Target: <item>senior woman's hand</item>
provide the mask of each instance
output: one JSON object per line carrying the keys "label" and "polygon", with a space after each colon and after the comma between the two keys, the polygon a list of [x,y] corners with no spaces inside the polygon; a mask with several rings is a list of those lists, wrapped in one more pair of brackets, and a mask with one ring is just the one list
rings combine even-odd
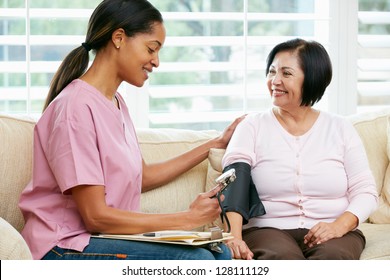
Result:
{"label": "senior woman's hand", "polygon": [[252,260],[254,254],[253,253],[248,247],[246,243],[241,239],[235,237],[235,238],[228,240],[226,243],[230,250],[233,258],[235,259]]}
{"label": "senior woman's hand", "polygon": [[358,218],[353,214],[347,211],[345,212],[333,222],[329,223],[324,222],[320,222],[311,228],[304,238],[304,243],[311,247],[325,242],[331,239],[335,238],[339,238],[341,237],[358,226],[359,222]]}

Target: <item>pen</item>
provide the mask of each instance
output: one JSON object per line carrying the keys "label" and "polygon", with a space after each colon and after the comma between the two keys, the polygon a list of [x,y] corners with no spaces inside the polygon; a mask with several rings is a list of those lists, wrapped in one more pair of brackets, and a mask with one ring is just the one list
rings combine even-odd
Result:
{"label": "pen", "polygon": [[157,236],[156,233],[152,232],[148,232],[150,233],[144,233],[143,236],[148,237],[156,237]]}
{"label": "pen", "polygon": [[185,232],[187,231],[182,232],[178,231],[179,232],[172,231],[174,232],[167,231],[169,232],[147,232],[142,234],[142,236],[147,237],[186,237],[198,237],[198,234],[195,232]]}

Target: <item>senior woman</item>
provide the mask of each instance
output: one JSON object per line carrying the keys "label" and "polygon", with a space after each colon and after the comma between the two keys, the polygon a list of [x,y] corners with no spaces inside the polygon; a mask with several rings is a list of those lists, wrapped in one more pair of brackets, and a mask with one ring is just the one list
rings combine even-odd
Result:
{"label": "senior woman", "polygon": [[365,244],[365,237],[357,227],[377,208],[377,193],[375,184],[362,143],[352,124],[342,117],[311,107],[321,99],[332,78],[332,68],[330,59],[324,47],[319,42],[294,39],[279,44],[272,49],[267,59],[266,73],[268,87],[273,106],[270,110],[249,115],[238,126],[228,146],[222,161],[225,170],[234,167],[238,170],[244,170],[236,176],[250,177],[246,182],[253,182],[256,191],[251,193],[257,196],[257,208],[265,211],[248,211],[243,207],[237,207],[237,193],[249,201],[254,200],[242,194],[243,190],[248,188],[237,181],[225,194],[224,206],[231,224],[232,232],[235,238],[228,243],[235,258],[251,259],[359,259]]}

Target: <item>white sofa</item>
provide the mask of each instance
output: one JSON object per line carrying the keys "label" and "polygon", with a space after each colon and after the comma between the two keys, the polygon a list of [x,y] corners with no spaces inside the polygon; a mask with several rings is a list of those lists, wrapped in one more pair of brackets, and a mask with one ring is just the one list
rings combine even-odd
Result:
{"label": "white sofa", "polygon": [[[0,115],[0,249],[0,259],[31,259],[31,253],[19,232],[23,227],[24,223],[23,218],[17,205],[20,193],[31,178],[32,164],[32,140],[34,121]],[[351,116],[350,119],[354,124],[361,136],[366,148],[372,170],[376,179],[380,196],[380,208],[360,227],[367,237],[367,245],[360,259],[390,259],[390,171],[389,162],[390,148],[388,135],[390,131],[388,125],[390,114],[390,109],[381,112]],[[212,149],[209,154],[209,158],[172,182],[158,189],[142,194],[142,211],[151,213],[180,211],[186,209],[198,193],[203,192],[214,186],[214,181],[221,171],[220,161],[224,151],[220,149]],[[145,129],[136,131],[145,161],[159,161],[183,152],[219,134],[217,131],[200,131],[169,129]]]}

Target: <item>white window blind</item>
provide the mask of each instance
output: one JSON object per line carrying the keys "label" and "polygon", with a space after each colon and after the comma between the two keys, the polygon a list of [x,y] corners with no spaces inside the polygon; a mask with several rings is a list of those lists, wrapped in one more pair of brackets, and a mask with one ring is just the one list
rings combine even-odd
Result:
{"label": "white window blind", "polygon": [[[270,99],[265,84],[265,63],[267,54],[275,44],[296,37],[318,40],[327,47],[329,43],[329,5],[327,1],[306,0],[284,1],[280,0],[266,1],[251,0],[245,1],[230,0],[218,1],[205,0],[201,1],[182,1],[183,5],[164,5],[165,1],[151,0],[163,13],[168,36],[161,54],[161,65],[151,77],[147,88],[149,113],[141,124],[152,127],[171,127],[201,129],[223,129],[232,119],[246,112],[264,110],[270,107]],[[320,106],[327,108],[326,97]]]}
{"label": "white window blind", "polygon": [[358,17],[359,21],[358,52],[358,94],[357,98],[358,102],[358,111],[371,111],[381,107],[386,107],[390,106],[390,1],[376,1],[360,0]]}
{"label": "white window blind", "polygon": [[61,0],[53,1],[45,0],[39,1],[1,0],[0,11],[0,112],[8,114],[27,115],[37,118],[40,116],[48,90],[51,79],[66,54],[84,41],[88,20],[93,8],[101,1],[95,0]]}
{"label": "white window blind", "polygon": [[[233,119],[243,113],[264,110],[271,106],[265,83],[265,62],[267,54],[274,45],[291,38],[299,37],[319,41],[328,49],[335,69],[332,84],[317,107],[342,114],[347,114],[363,110],[372,110],[390,104],[389,80],[390,72],[389,12],[390,0],[288,0],[150,0],[162,12],[167,30],[166,44],[160,53],[160,66],[150,77],[144,87],[138,89],[124,83],[120,90],[126,99],[136,126],[141,127],[170,127],[194,129],[222,129]],[[65,55],[72,49],[83,42],[89,16],[100,0],[0,0],[0,113],[40,116],[51,78]]]}

